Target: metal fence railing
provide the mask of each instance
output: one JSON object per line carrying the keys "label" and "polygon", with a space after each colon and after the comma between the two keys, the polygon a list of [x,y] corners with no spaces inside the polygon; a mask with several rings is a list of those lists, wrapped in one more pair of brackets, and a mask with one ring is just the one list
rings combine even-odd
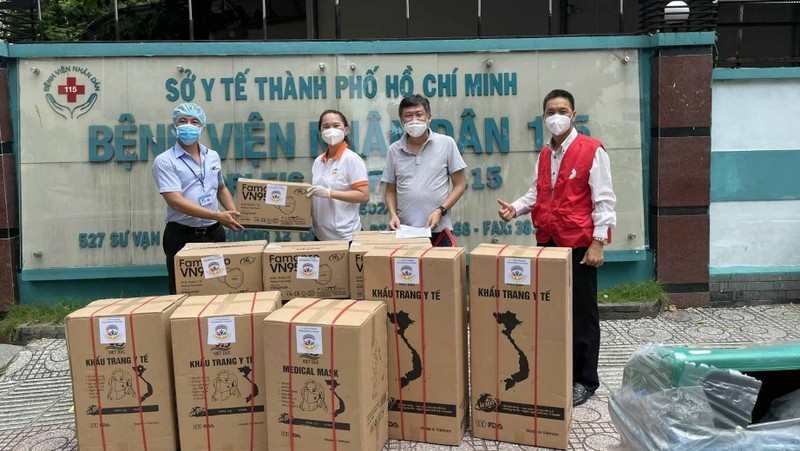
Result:
{"label": "metal fence railing", "polygon": [[661,32],[690,32],[713,31],[717,23],[718,2],[713,0],[688,0],[682,1],[660,0],[641,0],[640,5],[640,32],[646,34]]}
{"label": "metal fence railing", "polygon": [[717,66],[722,67],[800,66],[800,1],[725,1],[720,3],[717,30],[719,37]]}
{"label": "metal fence railing", "polygon": [[[615,34],[717,31],[716,64],[721,67],[800,66],[800,0],[553,0],[532,2],[528,0],[440,0],[430,5],[424,0],[244,0],[120,0],[86,1],[83,7],[74,7],[79,1],[49,0],[0,0],[0,39],[10,42],[55,41],[137,41],[335,39],[458,38]],[[449,19],[431,23],[430,15]]]}

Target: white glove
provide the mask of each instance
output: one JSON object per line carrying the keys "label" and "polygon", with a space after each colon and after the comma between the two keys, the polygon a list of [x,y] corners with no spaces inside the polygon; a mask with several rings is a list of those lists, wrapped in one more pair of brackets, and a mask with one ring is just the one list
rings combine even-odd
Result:
{"label": "white glove", "polygon": [[306,196],[309,197],[313,196],[317,197],[326,198],[331,198],[331,190],[332,189],[317,185],[312,185],[307,191]]}

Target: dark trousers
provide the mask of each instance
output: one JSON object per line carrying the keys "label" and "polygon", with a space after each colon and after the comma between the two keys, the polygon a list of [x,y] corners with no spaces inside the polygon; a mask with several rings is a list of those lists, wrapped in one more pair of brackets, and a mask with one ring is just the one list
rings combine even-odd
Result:
{"label": "dark trousers", "polygon": [[441,231],[432,233],[432,235],[430,239],[433,247],[453,247],[457,246],[455,238],[450,230],[446,228]]}
{"label": "dark trousers", "polygon": [[[597,268],[580,263],[587,251],[587,247],[572,248],[573,294],[573,383],[580,383],[592,392],[599,387],[598,365],[600,342],[600,328],[597,298]],[[546,243],[539,243],[539,246],[557,246],[552,239]]]}
{"label": "dark trousers", "polygon": [[176,294],[175,273],[175,268],[174,264],[175,256],[187,243],[198,243],[225,242],[226,240],[224,228],[218,223],[214,225],[204,228],[194,228],[173,222],[168,222],[165,228],[163,242],[163,246],[166,257],[166,264],[168,272],[169,284],[169,294]]}

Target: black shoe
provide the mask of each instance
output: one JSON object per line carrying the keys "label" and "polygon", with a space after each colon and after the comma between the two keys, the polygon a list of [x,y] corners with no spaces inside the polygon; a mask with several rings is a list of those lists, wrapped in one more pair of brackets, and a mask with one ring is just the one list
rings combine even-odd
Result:
{"label": "black shoe", "polygon": [[573,386],[573,406],[578,406],[583,404],[594,394],[594,390],[589,390],[584,386],[580,383],[576,382]]}

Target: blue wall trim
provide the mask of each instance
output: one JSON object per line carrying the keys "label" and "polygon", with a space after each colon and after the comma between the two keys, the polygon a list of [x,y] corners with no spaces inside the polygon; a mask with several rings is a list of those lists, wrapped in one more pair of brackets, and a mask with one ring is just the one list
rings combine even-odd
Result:
{"label": "blue wall trim", "polygon": [[642,149],[642,165],[643,211],[644,239],[645,245],[649,247],[650,237],[648,214],[650,197],[650,175],[651,133],[651,93],[652,59],[654,51],[651,49],[642,49],[640,52],[640,60],[639,65],[640,75],[640,114]]}
{"label": "blue wall trim", "polygon": [[745,266],[723,267],[710,267],[709,270],[710,276],[714,276],[736,274],[763,274],[786,273],[796,273],[800,272],[800,266]]}
{"label": "blue wall trim", "polygon": [[776,68],[741,68],[737,69],[723,68],[714,69],[712,73],[713,80],[737,80],[760,79],[787,79],[800,78],[800,67],[780,67]]}
{"label": "blue wall trim", "polygon": [[81,267],[61,268],[25,269],[21,271],[20,277],[22,281],[44,281],[63,280],[98,279],[106,279],[152,277],[166,277],[167,273],[166,269],[166,265],[138,265],[134,266]]}
{"label": "blue wall trim", "polygon": [[604,254],[604,262],[624,262],[645,261],[647,257],[646,258],[647,251],[643,250],[621,250],[617,251],[606,251]]}
{"label": "blue wall trim", "polygon": [[74,303],[86,303],[99,299],[110,298],[151,296],[168,294],[168,285],[167,276],[136,279],[89,279],[66,282],[57,280],[53,281],[27,281],[19,280],[20,303],[24,305],[50,305],[60,301]]}
{"label": "blue wall trim", "polygon": [[676,46],[713,45],[714,41],[714,32],[689,32],[685,33],[666,33],[649,36],[641,35],[617,36],[564,36],[558,37],[477,39],[349,41],[285,41],[263,42],[194,42],[53,43],[5,44],[0,47],[0,56],[15,58],[86,57],[157,56],[172,56],[289,55],[380,54],[475,52],[548,50],[568,50],[659,47]]}
{"label": "blue wall trim", "polygon": [[800,166],[800,149],[795,150],[716,151],[711,152],[711,202],[795,200],[800,199],[800,184],[798,180],[797,170]]}

